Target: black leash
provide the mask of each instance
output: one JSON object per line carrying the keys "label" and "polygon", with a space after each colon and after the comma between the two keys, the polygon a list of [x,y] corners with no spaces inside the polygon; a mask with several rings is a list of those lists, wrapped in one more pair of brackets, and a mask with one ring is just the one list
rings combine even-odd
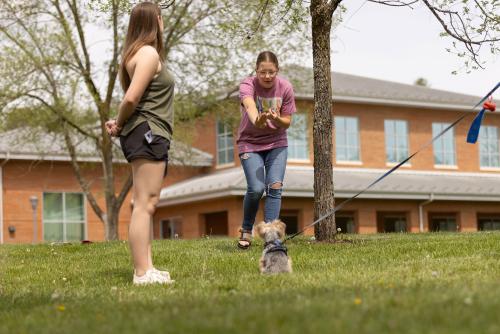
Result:
{"label": "black leash", "polygon": [[[412,158],[421,151],[426,148],[445,133],[452,128],[461,121],[472,114],[464,114],[443,130],[437,135],[421,147],[415,152],[389,170],[366,187],[350,198],[344,201],[329,212],[320,217],[311,224],[307,226],[300,231],[288,236],[284,239],[283,243],[303,233],[304,231],[320,222],[329,216],[333,214],[360,195],[372,187],[386,177],[396,170],[401,166]],[[480,105],[491,95],[495,92],[498,87],[500,87],[500,81],[495,87],[472,108],[472,110]]]}

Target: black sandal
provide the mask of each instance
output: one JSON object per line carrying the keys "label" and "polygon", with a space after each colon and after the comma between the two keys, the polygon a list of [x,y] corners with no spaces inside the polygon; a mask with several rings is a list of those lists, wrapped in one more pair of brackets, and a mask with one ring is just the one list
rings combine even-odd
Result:
{"label": "black sandal", "polygon": [[[239,231],[240,233],[240,237],[237,244],[238,248],[246,250],[247,249],[251,246],[252,241],[251,240],[252,231],[246,230],[245,230],[241,228]],[[242,240],[243,242],[247,242],[249,244],[241,244]]]}

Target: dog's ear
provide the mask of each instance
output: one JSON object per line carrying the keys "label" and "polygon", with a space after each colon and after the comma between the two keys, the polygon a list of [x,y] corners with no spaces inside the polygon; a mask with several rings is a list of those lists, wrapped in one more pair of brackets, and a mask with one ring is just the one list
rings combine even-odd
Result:
{"label": "dog's ear", "polygon": [[266,225],[264,221],[262,221],[253,226],[255,227],[252,228],[254,229],[254,234],[256,234],[262,238],[264,237],[264,229],[265,225]]}
{"label": "dog's ear", "polygon": [[278,234],[280,238],[284,237],[286,229],[286,224],[280,220],[278,219],[277,219],[272,222],[272,225],[274,225],[278,232]]}

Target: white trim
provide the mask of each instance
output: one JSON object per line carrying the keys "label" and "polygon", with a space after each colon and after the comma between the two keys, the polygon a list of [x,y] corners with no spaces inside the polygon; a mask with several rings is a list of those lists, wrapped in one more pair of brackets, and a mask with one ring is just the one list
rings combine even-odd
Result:
{"label": "white trim", "polygon": [[[399,162],[386,162],[386,166],[391,168],[399,164]],[[412,167],[411,163],[407,162],[400,166],[401,167],[409,168]]]}
{"label": "white trim", "polygon": [[456,165],[434,165],[434,168],[437,169],[449,169],[458,170],[458,166]]}
{"label": "white trim", "polygon": [[216,170],[228,168],[233,167],[235,167],[235,163],[234,161],[230,163],[219,164],[218,163],[215,167]]}
{"label": "white trim", "polygon": [[[287,163],[309,163],[312,161],[309,159],[287,159]],[[288,166],[287,167],[288,169]]]}
{"label": "white trim", "polygon": [[[500,174],[485,173],[475,172],[447,172],[443,171],[423,170],[398,170],[393,173],[398,174],[398,173],[403,174],[426,175],[433,175],[442,176],[446,175],[451,176],[466,176],[483,177],[487,177],[500,178]],[[375,173],[384,173],[388,171],[385,169],[359,168],[351,168],[339,167],[334,169],[342,172],[346,172]]]}
{"label": "white trim", "polygon": [[[445,103],[443,104],[432,102],[409,101],[407,100],[394,100],[378,98],[357,97],[349,96],[335,96],[335,94],[332,98],[332,102],[337,102],[354,103],[365,104],[390,106],[413,107],[419,107],[423,109],[443,109],[447,110],[468,111],[479,111],[472,109],[472,105],[452,104]],[[313,96],[309,95],[295,95],[296,100],[313,100]]]}
{"label": "white trim", "polygon": [[[396,199],[419,200],[425,200],[429,198],[429,193],[414,193],[402,194],[394,192],[372,192],[370,193],[364,193],[357,197],[359,198],[370,199],[384,199],[391,200]],[[496,196],[470,196],[469,194],[457,195],[442,195],[434,193],[433,197],[435,201],[439,200],[444,201],[472,201],[476,202],[481,201],[496,202],[500,202],[500,197]],[[349,198],[358,193],[356,192],[342,192],[336,191],[335,198]],[[285,196],[285,190],[284,193]]]}
{"label": "white trim", "polygon": [[343,165],[359,165],[361,166],[363,164],[362,161],[352,161],[340,160],[336,160],[336,164]]}
{"label": "white trim", "polygon": [[500,167],[480,167],[480,170],[485,171],[491,171],[500,172]]}
{"label": "white trim", "polygon": [[[383,199],[392,200],[396,199],[411,200],[426,200],[430,197],[428,193],[409,193],[403,194],[396,192],[386,192],[380,191],[376,192],[372,191],[370,193],[366,192],[358,196],[357,198],[364,199]],[[500,202],[500,197],[496,196],[470,196],[469,194],[449,195],[442,195],[434,193],[433,196],[434,200],[451,201],[489,201]],[[314,191],[304,191],[297,189],[286,190],[286,187],[283,191],[283,197],[314,197]],[[335,190],[335,198],[350,198],[358,193],[353,191],[341,191]]]}

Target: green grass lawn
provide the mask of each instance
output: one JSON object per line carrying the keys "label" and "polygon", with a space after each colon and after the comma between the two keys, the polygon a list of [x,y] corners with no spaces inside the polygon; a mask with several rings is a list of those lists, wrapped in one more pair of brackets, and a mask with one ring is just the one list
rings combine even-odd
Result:
{"label": "green grass lawn", "polygon": [[0,333],[69,333],[73,332],[114,333],[391,333],[500,333],[500,233],[486,233],[354,235],[346,237],[354,242],[331,244],[313,243],[305,238],[297,238],[287,243],[293,262],[294,274],[264,277],[258,273],[258,264],[263,242],[256,241],[250,251],[240,251],[235,246],[235,239],[218,239],[156,241],[153,246],[156,266],[169,270],[176,283],[171,286],[134,287],[131,283],[132,272],[127,243],[120,242],[62,245],[0,245]]}

